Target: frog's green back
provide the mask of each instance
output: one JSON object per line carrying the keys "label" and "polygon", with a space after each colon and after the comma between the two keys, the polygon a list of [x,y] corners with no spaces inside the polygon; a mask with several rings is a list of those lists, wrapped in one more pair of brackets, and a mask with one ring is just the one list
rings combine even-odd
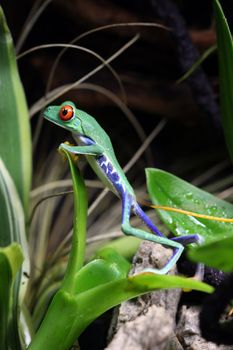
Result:
{"label": "frog's green back", "polygon": [[[121,178],[128,192],[134,195],[134,191],[124,173],[117,159],[110,139],[108,135],[105,131],[94,118],[85,112],[78,110],[80,114],[80,118],[84,135],[90,137],[96,143],[104,148],[104,154],[110,161]],[[93,169],[97,174],[101,178],[101,177],[96,167],[93,163],[93,157],[87,156],[86,158]],[[102,178],[101,180],[105,183],[105,182]]]}
{"label": "frog's green back", "polygon": [[[91,116],[87,113],[81,110],[76,109],[77,113],[77,117],[79,118],[81,124],[82,130],[84,135],[90,138],[94,141],[99,145],[100,145],[108,152],[114,152],[113,149],[111,141],[108,135],[105,131],[96,120],[96,119]],[[73,134],[75,133],[74,131]]]}
{"label": "frog's green back", "polygon": [[[43,114],[45,118],[54,123],[70,131],[78,144],[80,135],[91,139],[94,143],[103,148],[103,154],[110,162],[119,176],[127,191],[133,195],[134,192],[127,179],[115,155],[112,145],[111,141],[108,135],[95,119],[87,113],[81,110],[76,108],[75,104],[69,101],[65,101],[61,106],[50,106],[45,110]],[[100,172],[99,166],[96,161],[95,157],[86,155],[86,157],[93,169],[103,182],[103,177]],[[71,108],[75,111],[72,117],[66,120],[66,115],[61,116],[61,112],[64,107]]]}

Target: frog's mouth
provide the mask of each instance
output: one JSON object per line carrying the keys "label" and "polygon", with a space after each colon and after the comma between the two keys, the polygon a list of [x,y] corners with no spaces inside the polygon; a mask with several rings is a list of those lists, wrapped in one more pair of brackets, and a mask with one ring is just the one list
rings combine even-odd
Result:
{"label": "frog's mouth", "polygon": [[[65,125],[63,121],[63,123],[56,117],[58,116],[54,116],[55,112],[54,111],[52,115],[51,116],[51,112],[50,107],[46,108],[41,114],[41,116],[45,118],[47,120],[58,126],[63,128],[67,130],[68,125],[67,124]],[[71,129],[70,129],[71,131],[73,130]]]}
{"label": "frog's mouth", "polygon": [[59,126],[60,127],[64,128],[66,127],[61,124],[63,123],[59,123],[59,121],[55,119],[50,116],[46,115],[45,111],[44,113],[43,111],[42,115],[45,119],[53,123],[54,124]]}

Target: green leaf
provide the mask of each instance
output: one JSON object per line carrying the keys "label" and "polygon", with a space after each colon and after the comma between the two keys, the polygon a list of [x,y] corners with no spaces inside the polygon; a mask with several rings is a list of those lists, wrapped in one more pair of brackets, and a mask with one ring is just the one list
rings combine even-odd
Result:
{"label": "green leaf", "polygon": [[[176,235],[198,234],[203,238],[203,242],[199,245],[192,246],[189,252],[189,257],[196,262],[201,262],[207,265],[227,272],[232,271],[233,267],[232,251],[233,245],[233,223],[228,223],[213,221],[206,219],[202,219],[177,213],[158,210],[159,215],[168,228]],[[174,207],[203,214],[215,216],[233,218],[233,205],[197,188],[173,175],[158,169],[147,169],[147,184],[149,193],[154,204]]]}
{"label": "green leaf", "polygon": [[23,88],[19,76],[13,44],[12,38],[4,16],[2,8],[0,6],[0,99],[1,103],[0,116],[1,123],[0,132],[0,156],[5,164],[14,181],[25,210],[28,208],[29,191],[31,182],[31,146],[30,135],[29,116]]}
{"label": "green leaf", "polygon": [[117,253],[114,249],[110,248],[105,248],[98,252],[99,258],[92,261],[86,265],[77,273],[76,278],[76,288],[75,293],[81,293],[87,290],[95,287],[99,285],[103,284],[126,277],[131,265],[127,260]]}
{"label": "green leaf", "polygon": [[[115,250],[119,254],[125,258],[129,260],[134,256],[142,240],[136,237],[132,236],[125,236],[121,237],[105,244],[104,247],[105,248],[111,248]],[[97,253],[97,254],[102,251],[100,250],[98,250]]]}
{"label": "green leaf", "polygon": [[125,277],[129,271],[131,264],[127,261],[125,257],[124,257],[111,247],[107,246],[106,248],[106,246],[104,247],[98,251],[97,258],[105,260],[107,263],[108,261],[109,266],[113,269],[117,268],[119,272],[117,272],[117,274],[120,278]]}
{"label": "green leaf", "polygon": [[233,261],[232,257],[233,247],[233,237],[228,237],[226,238],[220,238],[212,241],[203,245],[195,247],[195,249],[190,250],[188,255],[193,261],[197,262],[201,262],[207,265],[225,272],[233,272]]}
{"label": "green leaf", "polygon": [[164,288],[185,288],[198,290],[209,293],[213,292],[213,288],[210,286],[201,282],[177,276],[162,275],[146,274],[142,274],[114,281],[104,284],[80,294],[76,298],[78,312],[76,322],[76,326],[79,334],[96,318],[104,312],[126,300],[131,299],[149,292]]}
{"label": "green leaf", "polygon": [[[173,207],[208,215],[220,217],[224,217],[233,218],[233,205],[210,194],[167,172],[157,169],[146,169],[147,182],[147,186],[152,202],[156,204]],[[233,236],[233,223],[228,223],[220,222],[197,218],[178,213],[160,210],[157,210],[162,220],[171,231],[177,236],[193,234],[199,234],[206,242],[217,238],[221,239],[226,237]]]}
{"label": "green leaf", "polygon": [[15,279],[16,275],[19,270],[19,269],[22,264],[24,259],[22,251],[20,245],[16,243],[12,243],[12,244],[4,248],[0,248],[0,253],[3,257],[3,255],[6,257],[10,267],[12,279]]}
{"label": "green leaf", "polygon": [[76,298],[78,312],[76,322],[76,326],[79,334],[96,318],[104,312],[126,300],[131,299],[149,292],[164,288],[183,288],[199,290],[205,292],[212,293],[214,288],[204,283],[190,279],[176,276],[147,274],[146,273],[114,281],[104,284],[80,294]]}
{"label": "green leaf", "polygon": [[[17,274],[14,285],[13,294],[13,300],[10,306],[9,312],[13,316],[11,321],[12,325],[11,335],[12,339],[16,339],[18,334],[18,308],[24,296],[28,280],[27,276],[29,273],[29,257],[25,231],[24,211],[13,181],[2,160],[0,158],[0,201],[1,205],[0,216],[0,247],[5,247],[15,242],[19,243],[23,251],[25,258],[22,268]],[[12,265],[12,270],[15,274],[14,266],[16,265]],[[13,256],[8,260],[13,262]],[[14,349],[17,349],[16,344]],[[24,274],[21,273],[23,269]]]}
{"label": "green leaf", "polygon": [[29,347],[29,350],[38,350],[42,349],[59,350],[64,350],[70,348],[76,339],[93,320],[106,311],[122,302],[146,293],[152,291],[162,288],[183,288],[199,290],[209,293],[213,292],[213,288],[201,282],[181,277],[165,275],[143,274],[117,280],[97,286],[77,295],[70,294],[62,290],[57,293],[50,305],[49,310],[39,330]]}
{"label": "green leaf", "polygon": [[[30,270],[29,263],[29,256],[25,230],[24,212],[14,183],[2,160],[0,159],[0,201],[1,205],[0,216],[0,221],[1,225],[0,230],[0,247],[7,246],[14,242],[20,243],[25,259],[23,265],[23,270],[27,276]],[[22,275],[22,281],[20,275],[18,275],[16,284],[19,288],[21,281],[22,283],[21,290],[21,295],[20,299],[22,300],[26,287],[28,280],[29,279]],[[18,293],[17,288],[16,288],[15,292]]]}
{"label": "green leaf", "polygon": [[14,329],[15,325],[14,318],[19,316],[19,310],[14,310],[12,307],[12,299],[14,298],[13,285],[14,280],[17,272],[20,268],[23,260],[23,256],[19,244],[14,243],[6,248],[0,248],[0,326],[0,349],[16,349],[14,350],[20,349],[20,344],[18,334]]}
{"label": "green leaf", "polygon": [[[184,288],[195,289],[211,293],[213,288],[203,283],[189,279],[173,276],[162,276],[147,273],[131,277],[126,277],[129,269],[129,263],[115,251],[111,248],[106,248],[99,251],[97,259],[82,267],[84,256],[85,239],[86,201],[83,180],[75,168],[71,155],[65,151],[65,154],[68,159],[72,175],[74,190],[75,209],[74,212],[75,217],[71,253],[65,277],[60,290],[55,295],[50,305],[43,321],[40,327],[30,345],[28,350],[39,350],[43,349],[58,350],[65,350],[71,347],[75,340],[94,319],[109,309],[124,301],[160,288]],[[81,194],[83,190],[84,202],[81,201]]]}
{"label": "green leaf", "polygon": [[232,37],[225,17],[220,4],[218,0],[214,0],[214,9],[216,21],[217,45],[218,49],[219,67],[220,96],[220,100],[222,121],[226,142],[232,161],[233,159],[233,116],[232,114],[233,108],[233,52]]}

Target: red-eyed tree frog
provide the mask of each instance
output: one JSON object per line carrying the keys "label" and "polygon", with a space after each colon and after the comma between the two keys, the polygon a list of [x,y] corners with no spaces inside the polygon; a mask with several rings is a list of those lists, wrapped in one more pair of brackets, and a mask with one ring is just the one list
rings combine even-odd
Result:
{"label": "red-eyed tree frog", "polygon": [[[138,203],[133,189],[130,184],[116,158],[111,141],[108,135],[94,118],[85,112],[76,108],[74,103],[67,101],[60,106],[49,106],[44,110],[43,115],[46,119],[57,125],[70,131],[78,146],[69,145],[65,143],[60,144],[59,149],[63,149],[73,154],[84,155],[96,174],[103,183],[106,186],[120,198],[122,203],[122,230],[126,235],[130,235],[164,245],[173,249],[173,255],[163,268],[159,269],[147,269],[142,272],[150,272],[158,274],[165,274],[172,268],[179,258],[182,253],[184,246],[191,243],[198,242],[200,236],[196,235],[192,235],[176,237],[170,239],[163,235],[144,212]],[[130,217],[132,212],[139,217],[149,229],[151,233],[131,226],[130,221]]]}

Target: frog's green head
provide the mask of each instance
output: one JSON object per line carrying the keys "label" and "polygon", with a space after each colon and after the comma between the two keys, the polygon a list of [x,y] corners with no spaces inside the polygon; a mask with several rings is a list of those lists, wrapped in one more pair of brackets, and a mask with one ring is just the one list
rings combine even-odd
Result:
{"label": "frog's green head", "polygon": [[77,109],[74,103],[69,101],[67,101],[58,106],[50,106],[45,109],[43,113],[44,118],[45,118],[53,123],[58,125],[72,132],[78,132],[82,133],[82,129],[80,117],[83,112]]}

